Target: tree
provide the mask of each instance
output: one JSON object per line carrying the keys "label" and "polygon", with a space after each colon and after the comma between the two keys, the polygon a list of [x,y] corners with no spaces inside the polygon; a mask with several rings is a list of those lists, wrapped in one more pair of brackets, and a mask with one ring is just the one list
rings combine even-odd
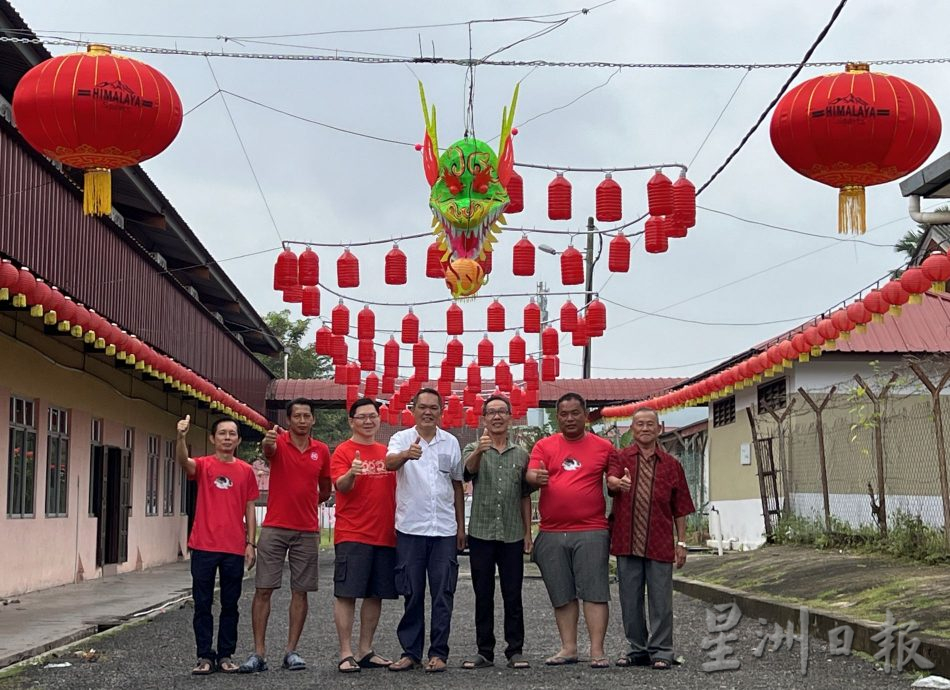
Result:
{"label": "tree", "polygon": [[[899,254],[903,254],[908,262],[913,259],[922,240],[929,230],[931,225],[924,223],[918,223],[917,228],[906,231],[902,237],[894,244],[894,251]],[[904,270],[900,268],[894,270],[891,274],[893,278],[899,278]],[[945,212],[950,210],[949,206],[941,206],[933,210],[936,212]]]}

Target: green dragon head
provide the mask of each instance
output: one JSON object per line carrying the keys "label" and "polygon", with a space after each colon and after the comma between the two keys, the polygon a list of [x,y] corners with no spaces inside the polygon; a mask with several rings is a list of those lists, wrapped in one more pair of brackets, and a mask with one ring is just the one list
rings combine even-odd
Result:
{"label": "green dragon head", "polygon": [[433,213],[433,230],[445,251],[444,261],[461,258],[480,259],[496,240],[497,224],[505,222],[503,213],[509,202],[506,186],[512,172],[514,160],[511,129],[518,93],[516,86],[510,107],[503,110],[502,129],[498,154],[484,141],[469,137],[457,141],[438,155],[435,106],[428,110],[423,88],[420,81],[420,91],[426,127],[425,141],[422,146],[424,167],[431,190],[429,205]]}

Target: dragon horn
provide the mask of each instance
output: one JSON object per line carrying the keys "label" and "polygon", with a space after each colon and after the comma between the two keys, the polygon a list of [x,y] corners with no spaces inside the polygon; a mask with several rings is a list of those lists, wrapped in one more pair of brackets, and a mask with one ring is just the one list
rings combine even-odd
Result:
{"label": "dragon horn", "polygon": [[431,117],[426,99],[421,79],[418,83],[426,130],[432,143],[433,149],[436,156],[438,156],[437,128],[436,119],[436,109],[434,103],[431,108]]}
{"label": "dragon horn", "polygon": [[499,143],[498,157],[502,157],[504,149],[506,143],[510,137],[512,127],[519,93],[520,84],[516,84],[510,106],[503,108],[503,112],[501,132]]}

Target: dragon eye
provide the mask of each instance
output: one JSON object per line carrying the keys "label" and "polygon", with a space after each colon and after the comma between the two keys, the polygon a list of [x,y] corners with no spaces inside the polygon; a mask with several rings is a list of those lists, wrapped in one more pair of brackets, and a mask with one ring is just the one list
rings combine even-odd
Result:
{"label": "dragon eye", "polygon": [[472,184],[473,189],[479,193],[487,193],[489,184],[491,180],[491,171],[488,167],[484,169],[480,169],[475,172],[474,178]]}
{"label": "dragon eye", "polygon": [[443,171],[442,177],[445,183],[448,187],[450,192],[454,195],[461,193],[462,185],[459,177],[447,169]]}

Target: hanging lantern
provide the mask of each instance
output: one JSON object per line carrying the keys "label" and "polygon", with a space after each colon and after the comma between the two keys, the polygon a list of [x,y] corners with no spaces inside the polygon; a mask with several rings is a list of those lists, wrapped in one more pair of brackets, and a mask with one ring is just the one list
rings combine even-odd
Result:
{"label": "hanging lantern", "polygon": [[456,299],[473,295],[479,290],[486,281],[484,269],[480,263],[472,259],[455,259],[445,270],[445,282],[452,295]]}
{"label": "hanging lantern", "polygon": [[320,293],[318,287],[311,285],[306,285],[301,288],[302,296],[302,315],[308,317],[315,317],[320,315]]}
{"label": "hanging lantern", "polygon": [[331,310],[331,332],[335,335],[345,336],[349,334],[349,310],[340,298],[338,305]]}
{"label": "hanging lantern", "polygon": [[445,267],[442,260],[445,253],[444,249],[437,240],[428,246],[426,257],[426,276],[430,278],[445,279]]}
{"label": "hanging lantern", "polygon": [[486,276],[492,272],[493,264],[493,258],[494,252],[489,248],[484,250],[484,256],[480,259],[477,262]]}
{"label": "hanging lantern", "polygon": [[879,289],[873,289],[865,297],[863,301],[866,308],[872,315],[872,321],[876,323],[883,321],[883,315],[887,313],[890,306]]}
{"label": "hanging lantern", "polygon": [[315,351],[317,355],[328,356],[332,354],[332,331],[324,325],[316,331],[315,342]]}
{"label": "hanging lantern", "polygon": [[600,337],[605,332],[607,324],[606,317],[606,309],[605,304],[596,297],[595,299],[587,305],[586,316],[588,330],[590,337]]}
{"label": "hanging lantern", "polygon": [[839,309],[831,314],[830,318],[835,327],[839,330],[840,334],[843,338],[847,338],[850,336],[850,332],[855,328],[856,324],[849,318],[846,309]]}
{"label": "hanging lantern", "polygon": [[273,283],[274,289],[282,291],[299,284],[298,279],[298,259],[295,253],[286,248],[278,254],[274,269],[274,279]]}
{"label": "hanging lantern", "polygon": [[454,337],[449,342],[446,348],[446,357],[452,365],[454,367],[459,367],[463,365],[463,345],[458,338]]}
{"label": "hanging lantern", "polygon": [[7,301],[12,299],[14,289],[19,279],[19,271],[11,264],[9,260],[4,259],[0,264],[0,300]]}
{"label": "hanging lantern", "polygon": [[413,344],[419,341],[419,319],[415,316],[411,307],[410,307],[407,314],[403,317],[401,328],[401,339],[404,344]]}
{"label": "hanging lantern", "polygon": [[607,172],[605,178],[597,187],[595,192],[596,212],[596,219],[601,222],[615,222],[621,220],[622,214],[622,191],[620,186],[616,181],[612,179],[612,174]]}
{"label": "hanging lantern", "polygon": [[381,381],[381,393],[385,395],[390,395],[394,393],[395,387],[395,376],[386,376],[384,375]]}
{"label": "hanging lantern", "polygon": [[664,225],[662,219],[652,215],[646,222],[644,236],[645,244],[645,248],[648,253],[662,253],[667,251],[668,247],[668,240],[664,230]]}
{"label": "hanging lantern", "polygon": [[508,358],[511,364],[524,364],[526,353],[526,343],[517,330],[516,332],[509,342],[509,356]]}
{"label": "hanging lantern", "polygon": [[863,333],[866,329],[866,324],[872,319],[872,315],[865,306],[862,300],[859,299],[848,306],[845,311],[849,319],[856,324],[856,329],[859,333]]}
{"label": "hanging lantern", "polygon": [[288,288],[283,291],[283,301],[292,304],[301,304],[303,300],[303,293],[301,285],[295,285]]}
{"label": "hanging lantern", "polygon": [[364,371],[374,371],[376,367],[376,355],[373,339],[360,339],[358,342],[358,359],[360,364],[360,368]]}
{"label": "hanging lantern", "polygon": [[505,214],[512,214],[522,212],[524,208],[524,197],[523,178],[513,169],[506,187],[509,198],[509,202],[504,211]]}
{"label": "hanging lantern", "polygon": [[319,281],[319,256],[308,246],[300,255],[297,260],[298,283],[303,286],[316,286]]}
{"label": "hanging lantern", "polygon": [[584,261],[581,252],[572,246],[570,246],[562,252],[560,257],[561,277],[563,285],[576,285],[583,284],[584,280]]}
{"label": "hanging lantern", "polygon": [[337,260],[337,280],[339,288],[353,288],[358,287],[360,283],[359,274],[359,260],[347,247],[344,252]]}
{"label": "hanging lantern", "polygon": [[575,325],[572,331],[572,345],[579,347],[586,347],[589,343],[589,339],[586,318],[579,316]]}
{"label": "hanging lantern", "polygon": [[554,381],[557,377],[558,363],[558,357],[555,355],[547,355],[547,354],[542,357],[541,370],[541,381],[548,382]]}
{"label": "hanging lantern", "polygon": [[901,307],[908,302],[910,295],[902,286],[900,280],[891,280],[881,289],[882,295],[886,301],[890,304],[889,311],[892,316],[899,316],[901,313]]}
{"label": "hanging lantern", "polygon": [[446,333],[453,336],[462,335],[464,332],[464,314],[462,309],[454,301],[448,308],[446,312]]}
{"label": "hanging lantern", "polygon": [[611,272],[628,272],[630,265],[631,244],[622,231],[618,231],[617,235],[609,242],[608,263],[608,270]]}
{"label": "hanging lantern", "polygon": [[360,365],[356,362],[349,362],[346,367],[347,371],[347,385],[352,386],[358,386],[361,380],[361,372]]}
{"label": "hanging lantern", "polygon": [[529,384],[539,382],[539,370],[537,361],[529,354],[524,361],[523,376],[524,381]]}
{"label": "hanging lantern", "polygon": [[[578,317],[578,312],[577,308],[569,297],[568,299],[562,306],[560,310],[560,327],[562,332],[569,332],[573,331],[576,325]],[[557,354],[556,352],[551,354]]]}
{"label": "hanging lantern", "polygon": [[478,410],[473,407],[467,411],[465,422],[466,422],[466,426],[472,429],[477,429],[480,423],[479,414]]}
{"label": "hanging lantern", "polygon": [[923,300],[922,295],[931,289],[932,283],[931,279],[926,276],[922,268],[916,267],[912,267],[904,271],[900,278],[900,283],[903,288],[909,295],[909,302],[912,304],[920,304]]}
{"label": "hanging lantern", "polygon": [[662,169],[656,169],[655,173],[651,179],[647,182],[648,209],[651,216],[661,216],[672,214],[674,210],[673,185],[671,181],[662,171]]}
{"label": "hanging lantern", "polygon": [[374,399],[378,396],[379,390],[379,379],[375,372],[370,372],[364,380],[364,390],[363,395],[367,398]]}
{"label": "hanging lantern", "polygon": [[950,279],[950,256],[939,252],[934,252],[921,263],[921,268],[927,278],[931,280],[933,284],[931,289],[935,292],[940,293],[945,291],[945,282]]}
{"label": "hanging lantern", "polygon": [[401,416],[400,418],[402,426],[406,427],[410,427],[414,425],[414,418],[413,414],[410,410],[406,409],[401,412]]}
{"label": "hanging lantern", "polygon": [[509,366],[506,361],[502,359],[495,366],[495,379],[496,385],[500,392],[509,392],[513,384]]}
{"label": "hanging lantern", "polygon": [[83,212],[87,215],[108,215],[111,211],[110,169],[131,166],[158,155],[176,138],[182,123],[182,107],[178,94],[165,76],[151,66],[131,58],[112,55],[108,45],[90,44],[85,53],[76,53],[50,58],[30,69],[18,82],[13,97],[13,111],[18,130],[30,145],[42,154],[85,172]]}
{"label": "hanging lantern", "polygon": [[398,371],[400,350],[399,345],[392,334],[384,346],[384,368],[388,370]]}
{"label": "hanging lantern", "polygon": [[345,365],[348,358],[348,348],[344,336],[335,334],[333,334],[331,343],[331,357],[334,364],[339,365]]}
{"label": "hanging lantern", "polygon": [[414,372],[412,378],[414,382],[414,389],[413,396],[420,388],[423,383],[428,383],[429,377],[429,365],[421,366],[422,365],[414,367]]}
{"label": "hanging lantern", "polygon": [[483,338],[479,343],[477,349],[478,362],[479,366],[486,367],[492,366],[494,362],[493,344],[486,333]]}
{"label": "hanging lantern", "polygon": [[773,113],[770,132],[773,146],[783,161],[799,174],[839,189],[838,232],[864,233],[866,228],[864,187],[884,183],[904,177],[924,163],[937,144],[941,130],[940,117],[931,99],[918,87],[898,77],[870,72],[866,63],[848,63],[843,73],[831,74],[812,78],[789,90],[778,103]]}
{"label": "hanging lantern", "polygon": [[559,334],[557,330],[552,327],[548,326],[543,331],[541,335],[542,345],[542,351],[543,355],[557,355],[559,351]]}
{"label": "hanging lantern", "polygon": [[558,172],[555,177],[548,186],[548,215],[550,220],[568,220],[572,217],[571,202],[572,188],[570,182],[564,177],[563,173]]}
{"label": "hanging lantern", "polygon": [[673,185],[673,221],[675,225],[687,229],[695,226],[696,220],[696,193],[695,186],[687,178],[684,169],[677,180]]}
{"label": "hanging lantern", "polygon": [[417,342],[413,344],[412,353],[412,363],[415,368],[424,368],[428,369],[429,365],[429,358],[430,350],[429,346],[424,339],[420,338]]}
{"label": "hanging lantern", "polygon": [[346,364],[334,364],[334,382],[339,385],[347,385],[348,377],[348,368]]}
{"label": "hanging lantern", "polygon": [[481,389],[481,375],[479,363],[477,360],[473,360],[467,367],[467,387],[471,390],[476,391]]}
{"label": "hanging lantern", "polygon": [[455,367],[451,360],[446,357],[444,357],[440,365],[440,374],[439,379],[447,381],[451,383],[455,381]]}
{"label": "hanging lantern", "polygon": [[525,306],[523,314],[523,330],[527,333],[540,333],[541,327],[541,310],[535,301],[533,296],[529,303]]}
{"label": "hanging lantern", "polygon": [[384,264],[384,279],[386,284],[393,285],[402,285],[407,283],[407,258],[404,252],[399,249],[397,244],[394,243],[393,248],[386,254]]}
{"label": "hanging lantern", "polygon": [[667,215],[662,218],[662,225],[664,232],[668,238],[683,238],[687,236],[687,228],[681,224],[677,223],[673,215]]}
{"label": "hanging lantern", "polygon": [[357,338],[362,340],[364,339],[373,340],[376,334],[375,327],[375,313],[367,304],[357,313]]}
{"label": "hanging lantern", "polygon": [[[436,383],[436,389],[443,399],[447,397],[452,391],[452,381],[441,378],[439,378]],[[443,427],[451,426],[450,420],[447,420],[444,415],[441,422]]]}
{"label": "hanging lantern", "polygon": [[503,306],[496,297],[487,309],[487,332],[503,332],[505,329],[505,310]]}
{"label": "hanging lantern", "polygon": [[830,348],[834,347],[835,341],[838,337],[840,333],[839,329],[834,324],[830,318],[826,318],[819,321],[817,325],[818,332],[824,339],[824,344],[826,348]]}
{"label": "hanging lantern", "polygon": [[513,258],[512,271],[515,276],[533,276],[535,272],[535,247],[524,233],[522,237],[513,247]]}
{"label": "hanging lantern", "polygon": [[359,383],[355,384],[351,384],[347,386],[345,402],[345,407],[348,409],[355,403],[359,396]]}

